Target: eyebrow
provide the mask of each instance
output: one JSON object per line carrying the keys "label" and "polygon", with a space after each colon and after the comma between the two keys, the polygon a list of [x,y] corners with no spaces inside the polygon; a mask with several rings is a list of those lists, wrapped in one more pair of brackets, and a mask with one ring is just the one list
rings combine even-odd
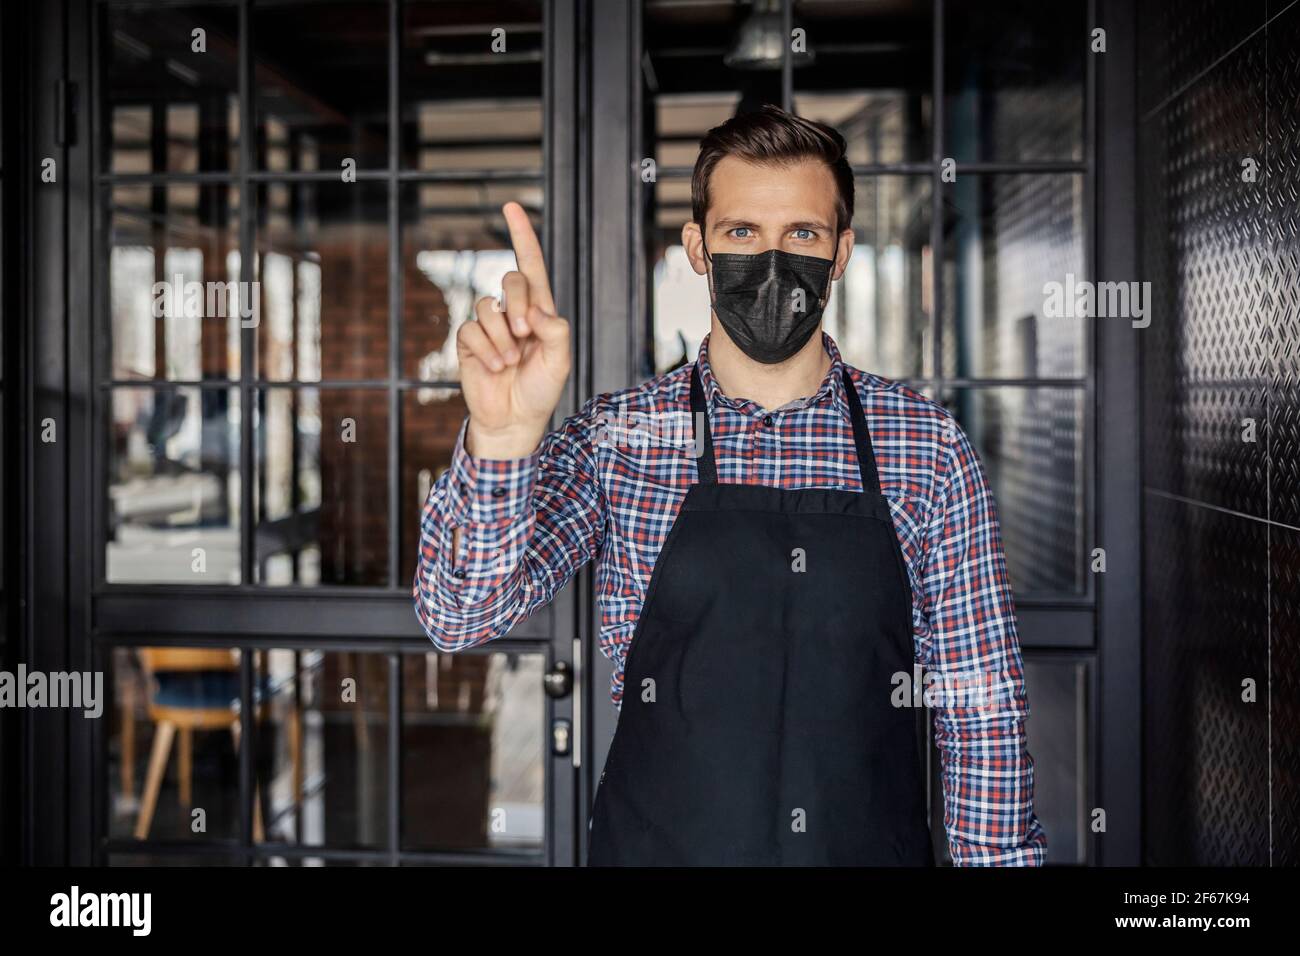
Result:
{"label": "eyebrow", "polygon": [[[755,229],[760,228],[759,224],[745,220],[733,218],[724,218],[715,222],[714,230],[744,227]],[[787,224],[783,227],[783,232],[795,229],[811,229],[829,231],[831,227],[825,223],[814,221],[798,221]]]}

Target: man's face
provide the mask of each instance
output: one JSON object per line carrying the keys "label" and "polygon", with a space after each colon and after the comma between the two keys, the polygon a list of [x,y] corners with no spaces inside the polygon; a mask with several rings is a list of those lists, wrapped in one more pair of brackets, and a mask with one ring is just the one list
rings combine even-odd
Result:
{"label": "man's face", "polygon": [[717,253],[758,254],[775,248],[790,253],[828,258],[836,257],[832,278],[839,278],[852,250],[852,230],[845,230],[840,236],[837,252],[835,234],[837,189],[831,170],[821,161],[808,160],[789,166],[758,165],[727,155],[715,167],[709,182],[710,206],[707,215],[707,234],[701,242],[700,226],[692,221],[683,226],[683,242],[695,272],[702,275],[707,272],[704,244],[710,255]]}

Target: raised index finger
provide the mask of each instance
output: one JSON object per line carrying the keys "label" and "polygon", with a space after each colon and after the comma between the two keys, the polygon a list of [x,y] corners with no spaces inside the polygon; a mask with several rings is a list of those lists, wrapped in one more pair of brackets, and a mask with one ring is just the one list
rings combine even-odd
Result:
{"label": "raised index finger", "polygon": [[552,315],[557,314],[541,248],[526,212],[519,203],[510,200],[501,207],[506,218],[519,270],[528,280],[530,296],[536,304]]}

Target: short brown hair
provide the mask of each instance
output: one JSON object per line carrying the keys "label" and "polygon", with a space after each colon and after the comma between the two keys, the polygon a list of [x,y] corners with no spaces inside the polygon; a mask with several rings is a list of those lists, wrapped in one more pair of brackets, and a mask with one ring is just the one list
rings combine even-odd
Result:
{"label": "short brown hair", "polygon": [[842,135],[831,126],[794,115],[774,105],[766,104],[756,110],[739,114],[707,132],[700,142],[700,152],[695,165],[691,183],[692,217],[703,230],[709,205],[708,182],[716,165],[725,156],[730,155],[753,163],[785,165],[807,158],[820,159],[828,165],[837,184],[836,232],[844,231],[851,223],[854,206],[854,179],[846,154],[846,142]]}

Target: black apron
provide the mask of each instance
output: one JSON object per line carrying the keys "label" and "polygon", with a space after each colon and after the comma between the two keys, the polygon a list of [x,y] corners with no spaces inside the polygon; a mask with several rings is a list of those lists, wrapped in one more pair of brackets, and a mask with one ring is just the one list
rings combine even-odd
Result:
{"label": "black apron", "polygon": [[718,482],[699,367],[692,374],[692,418],[699,426],[698,482],[690,486],[656,563],[626,660],[624,694],[615,734],[589,819],[589,865],[935,865],[926,811],[918,734],[924,711],[892,705],[895,674],[914,675],[911,587],[886,500],[881,493],[870,437],[855,385],[844,371],[864,492],[822,488],[793,489]]}

